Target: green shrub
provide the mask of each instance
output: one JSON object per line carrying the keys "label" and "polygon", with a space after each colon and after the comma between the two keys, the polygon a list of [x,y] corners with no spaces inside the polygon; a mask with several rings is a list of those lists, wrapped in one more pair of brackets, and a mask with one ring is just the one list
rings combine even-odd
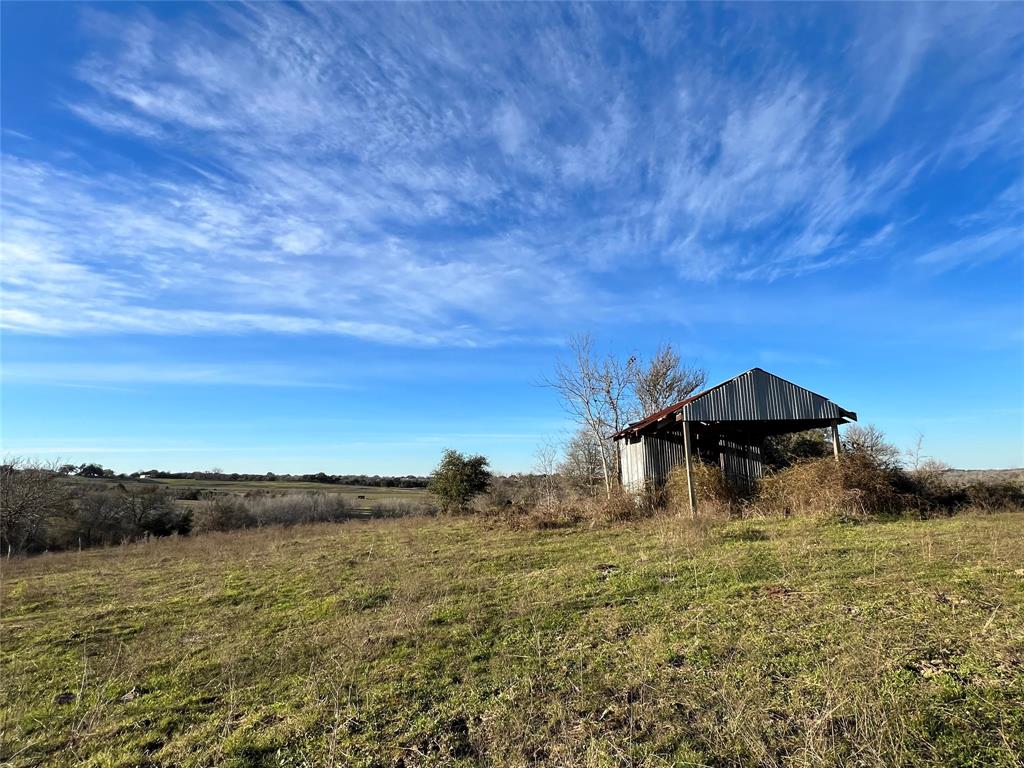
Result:
{"label": "green shrub", "polygon": [[482,456],[467,456],[448,448],[444,453],[441,462],[435,470],[428,485],[428,491],[434,496],[442,512],[464,512],[473,498],[486,491],[492,477],[488,469],[488,460]]}

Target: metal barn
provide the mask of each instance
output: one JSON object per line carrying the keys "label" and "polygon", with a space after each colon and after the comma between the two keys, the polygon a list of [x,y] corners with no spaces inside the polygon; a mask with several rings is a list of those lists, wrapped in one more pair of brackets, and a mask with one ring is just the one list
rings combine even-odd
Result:
{"label": "metal barn", "polygon": [[692,472],[693,458],[719,464],[728,481],[738,487],[749,487],[763,475],[762,451],[765,437],[831,426],[835,456],[839,455],[838,425],[856,420],[856,414],[817,394],[759,368],[754,368],[632,424],[612,436],[619,449],[620,479],[624,487],[632,491],[642,490],[647,483],[663,483],[672,468],[685,464],[689,483],[691,513],[697,511]]}

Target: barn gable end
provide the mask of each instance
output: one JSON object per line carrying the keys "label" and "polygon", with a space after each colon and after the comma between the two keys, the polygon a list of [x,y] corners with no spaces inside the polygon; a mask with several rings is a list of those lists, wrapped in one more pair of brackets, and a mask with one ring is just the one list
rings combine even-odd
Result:
{"label": "barn gable end", "polygon": [[820,421],[842,419],[850,413],[824,397],[759,368],[754,368],[689,400],[681,409],[682,420],[693,421]]}
{"label": "barn gable end", "polygon": [[765,437],[816,428],[831,428],[836,456],[839,450],[838,425],[857,419],[855,414],[818,394],[759,368],[754,368],[632,424],[612,436],[618,442],[621,483],[629,490],[638,490],[651,483],[662,483],[672,467],[695,460],[710,461],[720,466],[729,481],[738,487],[749,488],[763,473],[762,450]]}

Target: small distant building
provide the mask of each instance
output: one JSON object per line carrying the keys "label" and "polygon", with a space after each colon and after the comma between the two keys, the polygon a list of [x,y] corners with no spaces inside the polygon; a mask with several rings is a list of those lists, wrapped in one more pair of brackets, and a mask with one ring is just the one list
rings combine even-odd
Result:
{"label": "small distant building", "polygon": [[759,368],[753,368],[731,379],[685,399],[628,426],[613,436],[620,456],[620,480],[626,489],[636,492],[648,484],[664,482],[671,468],[685,464],[689,481],[691,513],[697,510],[691,463],[696,459],[717,463],[730,483],[737,487],[749,487],[763,476],[763,448],[766,437],[819,428],[831,428],[835,455],[839,455],[838,426],[856,420],[856,415],[824,397]]}

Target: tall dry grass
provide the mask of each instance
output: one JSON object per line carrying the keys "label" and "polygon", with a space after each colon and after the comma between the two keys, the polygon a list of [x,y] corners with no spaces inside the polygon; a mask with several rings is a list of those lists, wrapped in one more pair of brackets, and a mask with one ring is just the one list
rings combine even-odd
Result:
{"label": "tall dry grass", "polygon": [[[225,495],[197,508],[194,514],[194,532],[201,533],[277,525],[291,525],[330,522],[340,522],[368,515],[354,507],[351,501],[341,495],[321,492],[303,493],[292,492],[281,494],[254,493],[245,496]],[[433,514],[433,509],[428,503],[408,500],[380,500],[372,504],[368,516],[386,518]]]}
{"label": "tall dry grass", "polygon": [[244,502],[258,525],[284,524],[282,525],[321,522],[337,522],[348,519],[352,516],[353,507],[350,501],[341,495],[319,493],[292,493],[281,495],[262,495],[246,498]]}
{"label": "tall dry grass", "polygon": [[371,517],[384,519],[393,518],[419,516],[431,516],[437,514],[437,509],[428,501],[397,499],[387,499],[374,502],[370,508]]}
{"label": "tall dry grass", "polygon": [[902,473],[898,470],[881,466],[863,454],[844,454],[838,462],[832,457],[803,461],[762,478],[757,494],[747,508],[750,513],[764,515],[792,515],[825,516],[840,518],[860,518],[873,515],[896,514],[916,507],[916,500],[907,487]]}
{"label": "tall dry grass", "polygon": [[[742,498],[728,482],[720,467],[699,461],[692,466],[692,472],[698,503],[698,509],[700,517],[715,518],[726,518],[734,516],[739,512]],[[666,482],[667,502],[672,513],[686,515],[690,514],[689,499],[689,487],[684,466],[679,466],[670,471]]]}
{"label": "tall dry grass", "polygon": [[[838,463],[833,456],[804,459],[764,477],[751,489],[735,489],[717,465],[696,461],[691,470],[697,498],[697,517],[720,521],[737,517],[800,516],[849,519],[908,514],[920,517],[952,514],[971,509],[982,511],[1024,511],[1024,488],[1008,483],[980,483],[953,486],[929,468],[909,472],[862,450],[842,454]],[[689,489],[684,466],[673,469],[664,483],[651,483],[637,493],[618,487],[608,496],[602,487],[583,488],[558,475],[504,477],[474,503],[476,512],[502,521],[517,529],[546,529],[580,525],[612,525],[659,517],[689,517]]]}

